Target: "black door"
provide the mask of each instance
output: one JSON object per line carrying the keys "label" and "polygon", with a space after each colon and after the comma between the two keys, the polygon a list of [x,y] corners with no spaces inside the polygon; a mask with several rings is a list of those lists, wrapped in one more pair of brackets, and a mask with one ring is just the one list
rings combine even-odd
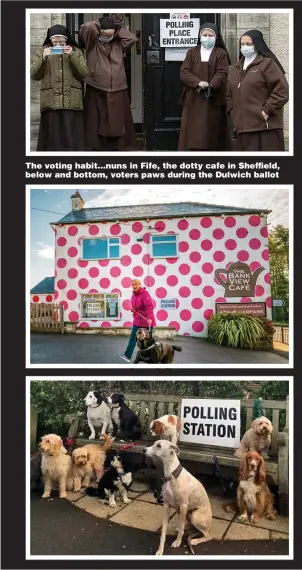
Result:
{"label": "black door", "polygon": [[[182,85],[180,81],[180,69],[182,62],[176,61],[165,61],[165,48],[160,48],[160,19],[169,19],[170,13],[143,15],[143,41],[144,51],[143,55],[144,67],[143,71],[144,109],[144,129],[145,149],[149,151],[156,150],[177,150],[182,108],[178,103],[182,92]],[[190,13],[191,18],[200,18],[200,24],[207,22],[212,22],[219,25],[219,14],[196,14]]]}

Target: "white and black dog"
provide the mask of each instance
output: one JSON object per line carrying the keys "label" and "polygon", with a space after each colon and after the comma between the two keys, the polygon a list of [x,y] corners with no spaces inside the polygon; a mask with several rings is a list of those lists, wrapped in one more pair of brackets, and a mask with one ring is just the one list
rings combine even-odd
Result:
{"label": "white and black dog", "polygon": [[128,497],[127,493],[131,486],[132,482],[132,473],[133,465],[129,459],[127,452],[121,452],[116,454],[111,461],[109,469],[104,472],[98,484],[98,488],[92,487],[88,487],[86,490],[86,494],[90,496],[98,496],[101,501],[105,501],[107,499],[109,502],[109,507],[116,507],[115,495],[118,494],[121,496],[123,503],[128,504],[132,502]]}
{"label": "white and black dog", "polygon": [[140,439],[142,432],[141,425],[139,419],[135,413],[129,408],[125,402],[125,398],[123,394],[116,393],[112,393],[106,400],[111,409],[111,418],[113,426],[113,431],[112,436],[116,438],[117,431],[120,430],[121,434],[121,438],[126,439],[133,439],[135,438]]}
{"label": "white and black dog", "polygon": [[90,391],[84,399],[84,401],[87,407],[87,417],[88,423],[91,433],[89,437],[90,441],[91,440],[96,438],[95,427],[101,428],[101,432],[100,439],[107,433],[111,434],[113,430],[113,425],[112,425],[110,408],[106,403],[106,396],[98,391]]}

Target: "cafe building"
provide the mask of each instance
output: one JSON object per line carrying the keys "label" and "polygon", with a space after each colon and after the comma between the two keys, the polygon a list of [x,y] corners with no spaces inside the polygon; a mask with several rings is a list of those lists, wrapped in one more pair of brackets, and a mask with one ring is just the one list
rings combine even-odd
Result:
{"label": "cafe building", "polygon": [[88,329],[132,327],[131,300],[131,282],[135,277],[148,290],[152,299],[157,326],[172,327],[181,335],[206,337],[209,320],[214,313],[235,311],[255,316],[265,316],[271,320],[272,303],[271,296],[267,217],[270,211],[189,202],[94,208],[87,208],[78,190],[71,197],[71,211],[61,219],[51,224],[54,231],[55,245],[55,275],[54,300],[64,306],[64,320],[77,328]]}

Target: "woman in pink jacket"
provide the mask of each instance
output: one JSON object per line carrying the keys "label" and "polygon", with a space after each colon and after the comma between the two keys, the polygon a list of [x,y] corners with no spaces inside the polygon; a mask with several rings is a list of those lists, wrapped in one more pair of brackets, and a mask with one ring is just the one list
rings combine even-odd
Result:
{"label": "woman in pink jacket", "polygon": [[136,335],[139,328],[149,328],[150,332],[156,324],[153,309],[152,299],[151,299],[150,295],[144,287],[141,287],[141,283],[137,278],[131,282],[133,293],[131,299],[132,306],[131,311],[133,314],[133,324],[128,345],[124,354],[118,354],[119,357],[127,362],[130,362],[136,343]]}

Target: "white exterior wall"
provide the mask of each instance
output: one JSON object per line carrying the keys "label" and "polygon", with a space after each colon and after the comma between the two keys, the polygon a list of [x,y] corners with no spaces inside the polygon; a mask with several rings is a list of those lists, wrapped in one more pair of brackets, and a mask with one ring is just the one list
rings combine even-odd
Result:
{"label": "white exterior wall", "polygon": [[[56,226],[55,292],[54,300],[64,304],[65,312],[64,321],[78,322],[79,327],[97,327],[132,326],[131,303],[131,279],[137,277],[147,287],[154,302],[154,310],[157,326],[175,326],[179,334],[206,337],[208,320],[215,310],[215,302],[224,301],[224,289],[216,280],[214,276],[215,269],[226,267],[231,263],[240,260],[248,263],[253,273],[261,264],[264,268],[257,281],[256,295],[253,299],[240,297],[228,298],[228,302],[265,302],[267,307],[267,317],[271,319],[271,300],[268,244],[266,218],[253,215],[237,215],[237,216],[155,220],[122,222],[118,224],[112,222]],[[120,320],[105,321],[81,319],[80,312],[80,295],[90,293],[109,293],[119,291],[121,298]],[[95,237],[121,237],[120,253],[121,258],[117,260],[89,261],[81,261],[81,247],[82,239]],[[164,258],[154,259],[150,258],[149,231],[153,234],[162,235],[170,232],[178,235],[179,258],[175,259]],[[177,298],[177,308],[172,310],[164,310],[159,307],[161,298]],[[137,237],[143,235],[144,241],[137,243]],[[149,230],[150,225],[157,229]]]}

